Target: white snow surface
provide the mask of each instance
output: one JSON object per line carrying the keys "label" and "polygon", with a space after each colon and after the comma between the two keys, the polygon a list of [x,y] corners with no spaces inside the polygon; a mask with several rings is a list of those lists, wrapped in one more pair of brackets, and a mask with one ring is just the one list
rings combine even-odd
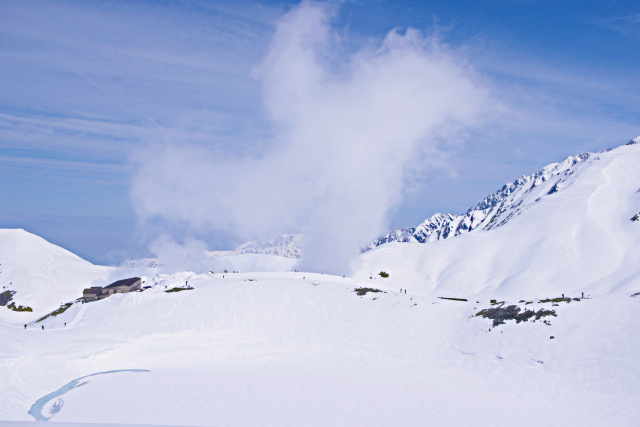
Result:
{"label": "white snow surface", "polygon": [[[640,418],[640,371],[637,360],[640,349],[640,222],[631,220],[640,210],[640,145],[634,144],[595,154],[519,196],[520,205],[508,207],[513,215],[503,225],[429,243],[389,243],[362,254],[358,271],[351,277],[281,271],[249,272],[252,263],[264,262],[276,269],[276,260],[294,260],[270,255],[244,254],[245,272],[232,274],[184,272],[147,278],[148,291],[114,295],[99,302],[72,305],[66,312],[38,323],[32,312],[27,329],[0,319],[0,421],[34,421],[29,411],[56,422],[167,425],[427,425],[622,426],[635,426]],[[479,310],[499,307],[501,302],[526,310],[554,310],[554,316],[517,323],[513,319],[494,327],[491,320],[476,316]],[[353,290],[364,287],[382,291],[359,296]],[[565,294],[571,301],[540,302]],[[165,292],[186,283],[194,289]],[[446,300],[437,297],[456,297],[469,301]]]}
{"label": "white snow surface", "polygon": [[[503,425],[516,420],[522,425],[635,425],[639,415],[640,372],[637,368],[639,299],[620,292],[554,306],[535,302],[527,307],[555,309],[558,315],[549,322],[509,323],[493,328],[489,320],[473,316],[478,309],[489,307],[488,301],[472,302],[449,301],[412,292],[402,294],[385,279],[354,279],[306,273],[268,273],[240,274],[229,277],[184,273],[154,278],[153,288],[140,293],[122,294],[70,310],[40,325],[29,325],[29,329],[0,324],[0,418],[7,420],[34,420],[27,413],[37,400],[76,379],[104,371],[142,369],[150,372],[119,372],[82,379],[85,383],[45,405],[42,414],[49,417],[55,404],[57,408],[50,421],[62,422],[199,425]],[[352,290],[363,285],[387,291],[358,297]],[[172,293],[163,292],[186,281],[195,289]]]}

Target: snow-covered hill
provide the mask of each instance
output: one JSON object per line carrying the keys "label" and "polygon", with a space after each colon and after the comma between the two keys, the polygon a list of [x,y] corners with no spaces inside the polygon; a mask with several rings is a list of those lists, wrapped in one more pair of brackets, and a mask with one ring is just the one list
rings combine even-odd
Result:
{"label": "snow-covered hill", "polygon": [[[574,156],[569,156],[561,162],[548,165],[531,175],[524,175],[511,183],[506,184],[494,193],[486,197],[482,201],[462,215],[444,214],[439,213],[432,216],[416,227],[397,230],[380,237],[364,248],[365,252],[381,245],[392,242],[427,243],[458,236],[465,233],[480,230],[489,230],[505,225],[515,216],[520,214],[533,205],[542,201],[545,197],[560,191],[571,183],[575,174],[579,172],[590,159],[599,158],[602,153],[584,153]],[[636,145],[640,137],[630,141],[627,145]]]}
{"label": "snow-covered hill", "polygon": [[[0,321],[11,319],[18,322],[22,319],[29,319],[35,316],[45,314],[59,307],[61,303],[72,301],[82,296],[82,290],[98,280],[104,282],[113,268],[93,265],[70,252],[22,229],[0,229],[0,294],[11,295],[11,300],[0,307]],[[6,308],[12,304],[14,308],[29,307],[33,311],[17,311]]]}
{"label": "snow-covered hill", "polygon": [[605,293],[621,290],[625,292],[640,291],[640,222],[632,220],[640,209],[640,145],[634,143],[605,152],[571,157],[561,163],[548,166],[532,176],[522,178],[496,195],[489,197],[467,216],[459,217],[451,224],[458,224],[455,229],[477,230],[460,234],[454,239],[437,239],[429,244],[389,243],[362,254],[362,267],[357,276],[366,277],[381,270],[388,272],[397,284],[421,293],[430,294],[437,292],[466,297],[501,295],[510,298],[541,297],[558,294]]}

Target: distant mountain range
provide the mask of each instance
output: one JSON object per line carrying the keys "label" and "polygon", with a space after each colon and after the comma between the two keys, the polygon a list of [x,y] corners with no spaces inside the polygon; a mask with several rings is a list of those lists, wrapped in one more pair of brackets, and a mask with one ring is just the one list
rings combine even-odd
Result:
{"label": "distant mountain range", "polygon": [[245,254],[250,253],[255,254],[274,255],[288,258],[299,259],[302,257],[303,239],[302,235],[273,234],[256,240],[245,243],[231,252],[234,254]]}
{"label": "distant mountain range", "polygon": [[[570,184],[569,180],[585,163],[589,158],[597,158],[599,153],[584,153],[568,157],[559,163],[553,163],[544,167],[532,175],[524,175],[511,183],[506,184],[494,193],[486,197],[482,201],[462,215],[444,214],[438,213],[428,218],[416,227],[395,230],[376,239],[363,249],[363,253],[388,242],[400,242],[427,243],[450,238],[478,230],[490,230],[504,225],[512,219],[541,201],[544,197],[561,191]],[[627,145],[639,144],[640,137],[631,140]],[[612,151],[608,149],[602,152]]]}

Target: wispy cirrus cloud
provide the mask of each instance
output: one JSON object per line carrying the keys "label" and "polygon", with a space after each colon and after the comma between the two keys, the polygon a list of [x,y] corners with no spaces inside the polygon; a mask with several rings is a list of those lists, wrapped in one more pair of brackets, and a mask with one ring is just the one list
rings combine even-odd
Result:
{"label": "wispy cirrus cloud", "polygon": [[613,16],[601,17],[593,21],[595,24],[616,32],[626,37],[637,39],[640,39],[640,34],[637,27],[640,25],[640,9],[636,6],[635,10],[626,13],[618,14]]}
{"label": "wispy cirrus cloud", "polygon": [[[205,177],[213,166],[225,162],[237,182],[227,184],[237,193],[254,192],[258,200],[271,194],[256,184],[241,185],[256,169],[296,195],[298,179],[283,179],[289,166],[273,161],[275,150],[285,153],[292,136],[283,129],[311,119],[313,109],[327,129],[332,115],[353,116],[345,107],[364,112],[372,109],[345,96],[365,97],[363,79],[348,79],[356,59],[349,54],[372,55],[396,25],[399,40],[408,40],[404,27],[428,28],[421,40],[433,40],[462,67],[476,68],[501,104],[480,127],[449,126],[445,143],[416,144],[418,154],[402,167],[403,183],[396,206],[388,216],[390,228],[412,226],[436,211],[461,212],[507,181],[575,152],[601,149],[640,134],[638,123],[638,11],[636,5],[587,3],[580,8],[553,2],[498,3],[470,2],[463,9],[440,1],[410,5],[372,1],[330,3],[344,12],[331,22],[326,50],[290,43],[287,48],[302,55],[316,54],[319,74],[303,66],[298,73],[282,68],[292,76],[291,83],[304,76],[328,95],[312,98],[309,90],[296,100],[303,109],[293,107],[267,91],[288,93],[252,72],[269,51],[279,18],[297,6],[295,0],[253,1],[112,2],[73,0],[54,2],[35,0],[27,2],[0,2],[0,155],[4,159],[0,169],[0,212],[72,212],[82,216],[91,204],[91,215],[128,215],[132,228],[135,221],[129,201],[128,172],[140,164],[159,162],[163,156],[185,160],[176,181],[194,180],[199,167]],[[310,217],[305,196],[291,206],[297,213],[285,224],[301,225],[300,217]],[[215,249],[228,249],[239,241],[209,239]],[[433,16],[440,16],[439,36],[432,39]],[[325,149],[317,148],[319,161],[331,162]],[[195,210],[202,197],[203,191],[193,191]],[[291,160],[312,172],[317,165]],[[260,167],[260,160],[278,165]],[[373,221],[372,230],[385,222]],[[360,132],[352,119],[352,132]],[[271,231],[297,231],[278,227]]]}
{"label": "wispy cirrus cloud", "polygon": [[[233,10],[223,5],[209,4],[202,8],[196,3],[152,5],[144,3],[110,4],[74,1],[53,3],[36,1],[28,3],[3,3],[0,15],[0,66],[3,70],[0,88],[4,113],[42,114],[71,119],[95,115],[106,118],[116,133],[127,133],[134,124],[146,126],[151,123],[170,128],[183,126],[185,120],[192,131],[201,125],[203,132],[211,132],[210,123],[225,123],[231,115],[239,128],[242,116],[243,128],[258,128],[256,98],[260,86],[249,76],[271,29],[267,22],[272,16],[268,8],[246,7]],[[119,123],[122,129],[118,132],[115,128]]]}

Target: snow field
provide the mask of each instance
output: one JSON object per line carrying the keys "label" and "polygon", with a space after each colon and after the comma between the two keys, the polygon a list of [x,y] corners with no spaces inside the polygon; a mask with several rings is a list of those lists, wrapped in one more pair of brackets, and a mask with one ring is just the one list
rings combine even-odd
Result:
{"label": "snow field", "polygon": [[93,377],[86,384],[62,396],[63,406],[51,421],[203,425],[231,424],[286,425],[371,425],[408,424],[433,425],[504,424],[516,420],[523,425],[632,425],[638,414],[639,379],[634,357],[638,350],[635,318],[640,300],[619,294],[553,306],[559,317],[550,317],[551,327],[539,322],[491,326],[491,320],[471,317],[488,303],[450,301],[392,290],[358,297],[352,290],[363,285],[381,289],[385,280],[356,280],[324,275],[301,278],[302,273],[254,273],[224,279],[207,275],[189,275],[193,290],[165,294],[164,287],[182,286],[188,273],[162,277],[150,291],[118,295],[82,306],[87,310],[63,313],[67,328],[47,324],[44,331],[0,325],[3,337],[0,358],[8,369],[2,369],[0,412],[5,419],[28,420],[28,408],[39,398],[84,375],[118,369],[149,369],[148,373],[122,373]]}

